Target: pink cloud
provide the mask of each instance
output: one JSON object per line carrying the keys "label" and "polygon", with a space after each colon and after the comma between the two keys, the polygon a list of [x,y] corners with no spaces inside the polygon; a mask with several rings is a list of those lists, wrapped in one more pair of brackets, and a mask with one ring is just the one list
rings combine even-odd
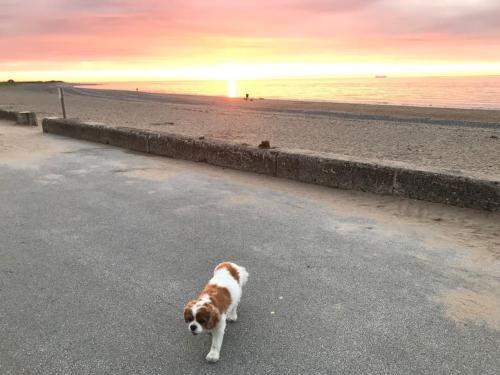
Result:
{"label": "pink cloud", "polygon": [[10,53],[0,56],[0,61],[31,61],[53,59],[70,61],[124,59],[181,59],[234,49],[252,56],[279,53],[283,58],[294,59],[324,54],[410,56],[417,58],[469,58],[472,53],[483,59],[500,60],[499,44],[500,36],[500,6],[496,0],[479,0],[472,2],[465,0],[443,0],[431,4],[416,0],[261,0],[242,2],[231,0],[169,0],[33,0],[28,3],[11,0],[4,0],[0,9],[0,49]]}

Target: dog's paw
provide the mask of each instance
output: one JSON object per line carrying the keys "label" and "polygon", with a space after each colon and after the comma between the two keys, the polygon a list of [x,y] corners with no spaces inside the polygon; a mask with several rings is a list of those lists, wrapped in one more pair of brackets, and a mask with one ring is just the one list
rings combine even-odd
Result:
{"label": "dog's paw", "polygon": [[215,351],[210,351],[206,357],[206,360],[209,362],[214,363],[218,361],[219,359],[219,352]]}
{"label": "dog's paw", "polygon": [[227,316],[226,320],[229,322],[236,322],[238,317],[237,318],[237,314],[232,314],[234,315]]}

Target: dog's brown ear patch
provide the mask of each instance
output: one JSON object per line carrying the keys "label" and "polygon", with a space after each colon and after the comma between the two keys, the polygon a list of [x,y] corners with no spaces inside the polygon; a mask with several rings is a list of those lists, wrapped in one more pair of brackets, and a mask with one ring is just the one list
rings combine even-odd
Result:
{"label": "dog's brown ear patch", "polygon": [[194,320],[194,317],[192,312],[192,308],[195,303],[195,301],[191,301],[185,306],[184,311],[184,318],[186,323],[188,323]]}
{"label": "dog's brown ear patch", "polygon": [[205,328],[208,329],[214,329],[217,324],[219,323],[220,319],[220,315],[219,310],[218,310],[212,305],[207,303],[206,308],[207,306],[208,316],[208,320],[205,324]]}
{"label": "dog's brown ear patch", "polygon": [[206,328],[211,329],[213,329],[219,323],[220,319],[220,314],[218,310],[212,306],[211,305],[210,318]]}
{"label": "dog's brown ear patch", "polygon": [[219,323],[220,319],[220,314],[217,308],[215,308],[211,303],[207,303],[198,310],[196,317],[196,319],[205,329],[210,330],[214,328]]}
{"label": "dog's brown ear patch", "polygon": [[239,279],[240,279],[238,270],[234,267],[232,263],[228,262],[223,262],[216,266],[215,270],[223,269],[227,269],[233,278],[239,283]]}

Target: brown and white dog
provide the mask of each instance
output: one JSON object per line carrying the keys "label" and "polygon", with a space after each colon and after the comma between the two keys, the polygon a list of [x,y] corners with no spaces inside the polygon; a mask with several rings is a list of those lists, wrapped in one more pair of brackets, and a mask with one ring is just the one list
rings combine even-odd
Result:
{"label": "brown and white dog", "polygon": [[226,325],[226,321],[233,322],[237,320],[237,309],[242,293],[242,287],[247,281],[249,275],[245,268],[230,262],[223,262],[216,266],[213,276],[197,299],[189,302],[184,309],[184,317],[191,333],[194,335],[204,332],[209,332],[212,336],[212,342],[211,349],[205,359],[210,362],[215,362],[219,360],[220,352]]}

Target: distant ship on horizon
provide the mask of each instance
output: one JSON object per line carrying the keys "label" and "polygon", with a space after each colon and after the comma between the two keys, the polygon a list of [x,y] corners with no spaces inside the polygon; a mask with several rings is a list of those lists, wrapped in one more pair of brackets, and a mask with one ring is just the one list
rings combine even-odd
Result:
{"label": "distant ship on horizon", "polygon": [[387,78],[387,76],[385,75],[376,75],[375,78]]}

